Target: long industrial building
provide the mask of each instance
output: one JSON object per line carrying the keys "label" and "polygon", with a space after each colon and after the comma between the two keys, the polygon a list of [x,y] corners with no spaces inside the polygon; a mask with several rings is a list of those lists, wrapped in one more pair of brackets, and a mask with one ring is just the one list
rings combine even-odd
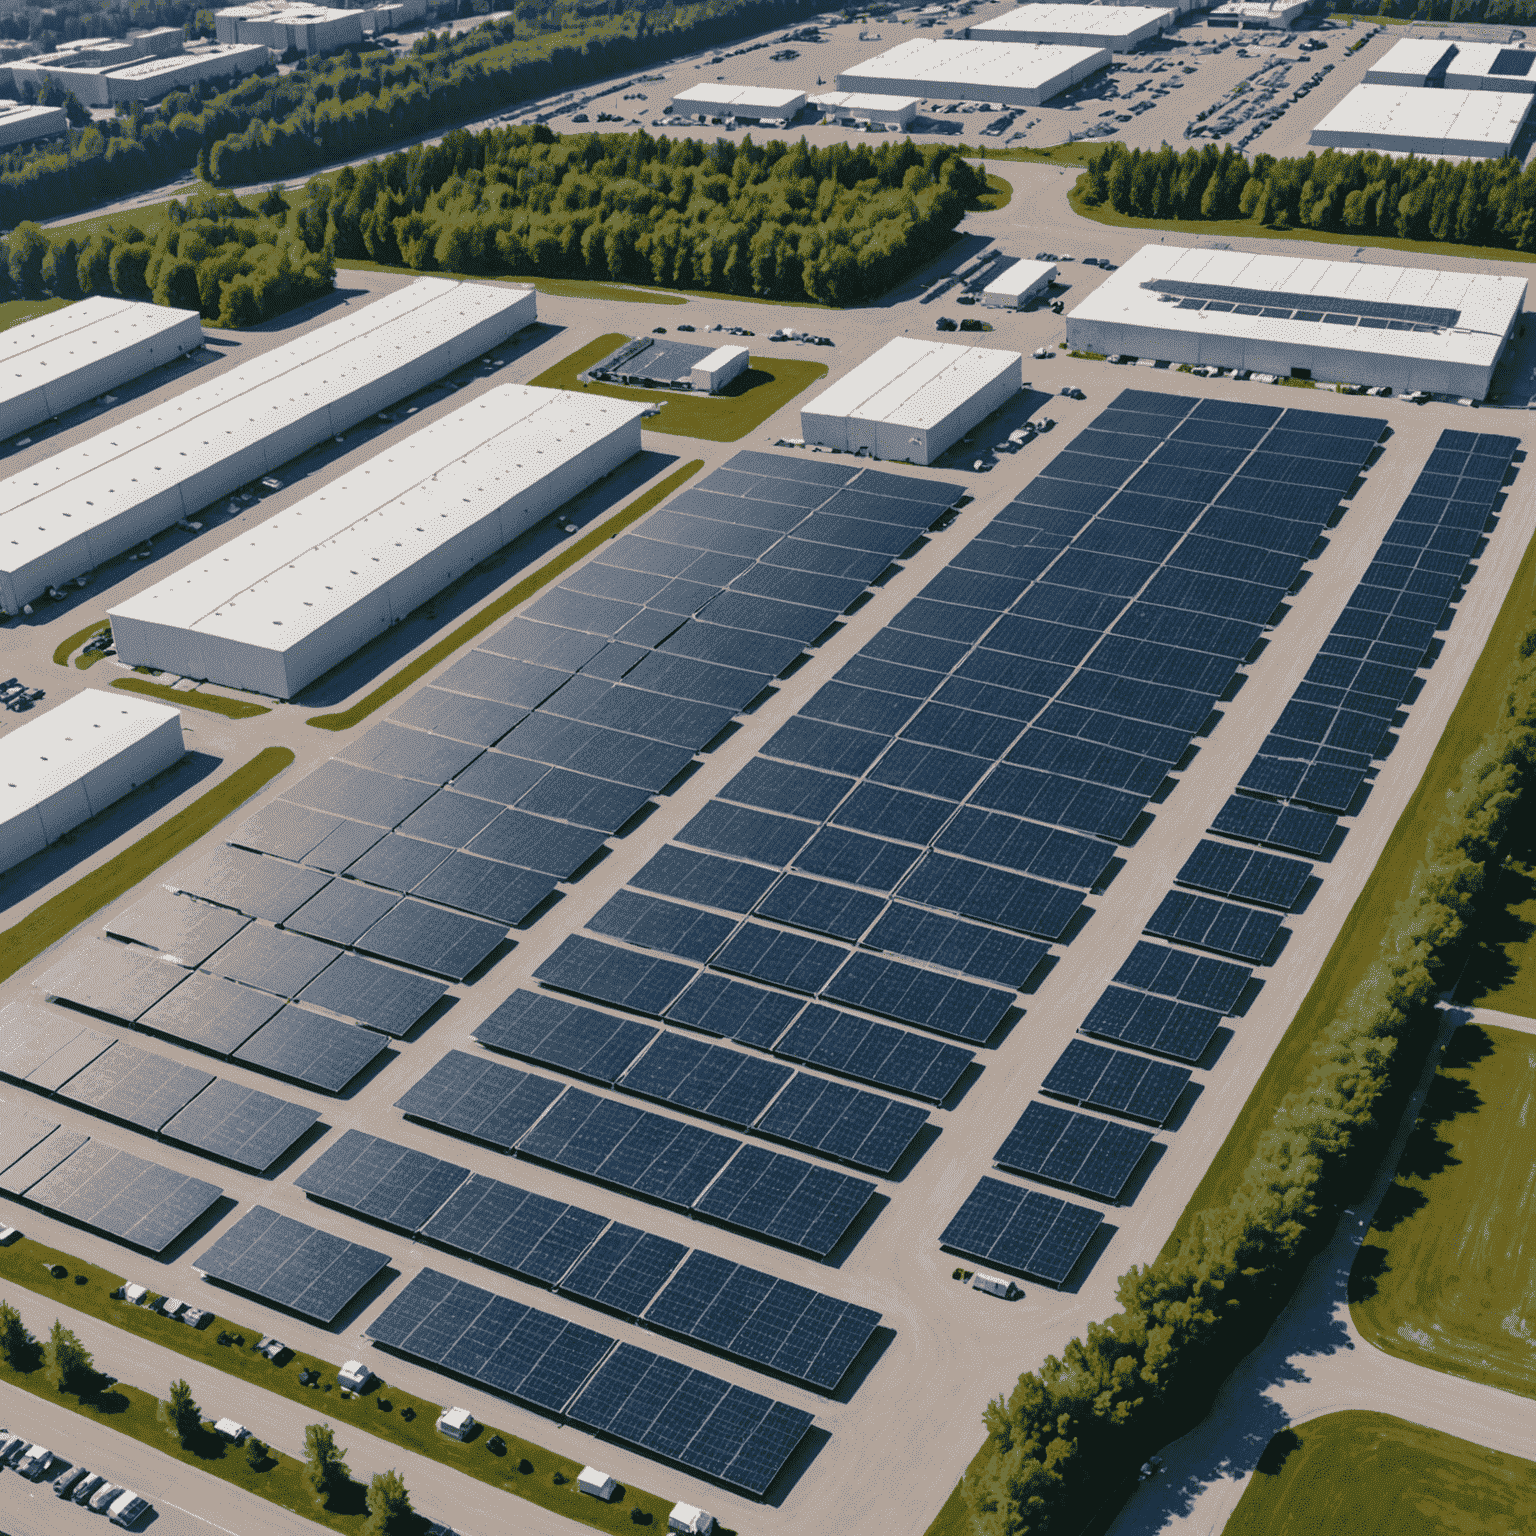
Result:
{"label": "long industrial building", "polygon": [[1463,158],[1501,158],[1510,152],[1536,99],[1525,93],[1362,84],[1356,87],[1312,129],[1308,142],[1319,147],[1374,150],[1392,153]]}
{"label": "long industrial building", "polygon": [[825,117],[844,125],[880,124],[894,131],[906,129],[918,113],[918,100],[896,95],[872,95],[842,92],[829,92],[809,97],[809,104],[823,113]]}
{"label": "long industrial building", "polygon": [[695,117],[702,121],[731,118],[741,121],[787,124],[803,110],[806,104],[805,93],[779,89],[731,84],[721,82],[697,85],[678,93],[672,100],[670,111],[675,114]]}
{"label": "long industrial building", "polygon": [[922,38],[913,39],[838,74],[836,81],[838,91],[908,96],[925,99],[1002,103],[1006,106],[1038,106],[1111,64],[1109,48]]}
{"label": "long industrial building", "polygon": [[0,777],[0,871],[6,870],[57,840],[178,761],[185,752],[179,710],[128,694],[87,689],[11,733],[4,741],[4,773]]}
{"label": "long industrial building", "polygon": [[1397,42],[1363,77],[1365,84],[1536,94],[1536,51],[1494,44],[1455,42],[1443,39],[1409,38]]}
{"label": "long industrial building", "polygon": [[800,411],[804,440],[850,452],[864,450],[878,458],[929,465],[964,434],[1015,395],[1022,385],[1022,356],[1016,352],[899,337],[830,386]]}
{"label": "long industrial building", "polygon": [[0,150],[44,139],[63,136],[67,132],[68,120],[63,108],[20,103],[12,99],[0,99]]}
{"label": "long industrial building", "polygon": [[129,101],[152,102],[177,89],[233,76],[253,74],[270,62],[270,52],[266,47],[213,44],[180,54],[102,65],[46,65],[29,58],[12,63],[11,74],[16,86],[40,87],[45,79],[75,94],[84,105],[101,107]]}
{"label": "long industrial building", "polygon": [[204,340],[198,313],[97,295],[0,332],[0,437],[10,437],[201,347]]}
{"label": "long industrial building", "polygon": [[991,18],[969,28],[965,35],[971,39],[1009,43],[1039,43],[1110,49],[1118,53],[1129,53],[1177,24],[1177,10],[1130,5],[1099,5],[1064,3],[1032,3]]}
{"label": "long industrial building", "polygon": [[131,420],[0,481],[0,608],[12,613],[48,588],[85,573],[480,355],[537,319],[534,291],[497,285],[422,279],[208,381]]}
{"label": "long industrial building", "polygon": [[331,484],[110,611],[115,649],[123,661],[287,699],[640,450],[643,404],[524,385],[506,385],[416,433]]}
{"label": "long industrial building", "polygon": [[1482,399],[1487,396],[1497,363],[1523,311],[1527,283],[1516,277],[1147,244],[1110,276],[1066,317],[1066,337],[1072,348],[1184,363],[1218,366]]}

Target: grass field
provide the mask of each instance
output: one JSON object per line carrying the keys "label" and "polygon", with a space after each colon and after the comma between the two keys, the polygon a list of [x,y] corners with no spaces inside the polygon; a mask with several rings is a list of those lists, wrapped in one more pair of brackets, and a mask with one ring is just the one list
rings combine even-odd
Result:
{"label": "grass field", "polygon": [[123,678],[112,681],[110,687],[152,697],[182,707],[188,707],[216,714],[232,719],[243,719],[270,713],[270,707],[218,695],[178,690],[166,685],[154,683],[141,678]]}
{"label": "grass field", "polygon": [[1528,1530],[1531,1512],[1536,1506],[1536,1464],[1383,1414],[1361,1411],[1335,1413],[1280,1432],[1269,1444],[1247,1489],[1225,1528],[1224,1536],[1513,1536]]}
{"label": "grass field", "polygon": [[639,403],[659,403],[662,413],[646,421],[647,430],[719,442],[736,441],[762,424],[767,418],[829,372],[826,365],[796,358],[751,356],[749,368],[716,396],[696,395],[677,391],[637,389],[598,383],[580,383],[577,376],[630,339],[623,333],[608,333],[567,357],[531,381],[538,386],[598,394]]}
{"label": "grass field", "polygon": [[1536,1252],[1529,1240],[1536,1213],[1536,1116],[1536,1036],[1468,1023],[1453,1035],[1390,1188],[1352,1268],[1349,1290],[1352,1315],[1360,1332],[1384,1353],[1523,1395],[1536,1397]]}

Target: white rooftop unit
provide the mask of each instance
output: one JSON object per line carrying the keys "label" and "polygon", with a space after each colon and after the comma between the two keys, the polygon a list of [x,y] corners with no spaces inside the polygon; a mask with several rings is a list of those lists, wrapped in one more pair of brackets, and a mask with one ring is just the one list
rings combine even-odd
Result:
{"label": "white rooftop unit", "polygon": [[1361,84],[1355,88],[1311,130],[1308,143],[1320,147],[1374,150],[1395,153],[1450,157],[1500,158],[1509,152],[1534,103],[1532,95],[1490,91]]}
{"label": "white rooftop unit", "polygon": [[62,107],[52,107],[20,103],[11,99],[0,99],[0,150],[24,143],[65,135],[68,125],[67,115]]}
{"label": "white rooftop unit", "polygon": [[940,100],[994,102],[1012,106],[1038,106],[1111,63],[1111,52],[1105,47],[1082,47],[927,38],[913,39],[838,74],[836,84],[840,91],[898,94]]}
{"label": "white rooftop unit", "polygon": [[717,1526],[713,1516],[700,1508],[683,1503],[676,1503],[669,1514],[667,1529],[669,1533],[680,1533],[684,1536],[711,1536]]}
{"label": "white rooftop unit", "polygon": [[890,342],[801,408],[802,435],[806,441],[853,452],[863,449],[878,458],[929,464],[975,425],[1010,399],[1021,388],[1022,356],[1016,352],[899,337]]}
{"label": "white rooftop unit", "polygon": [[1412,87],[1443,83],[1445,68],[1457,51],[1457,44],[1442,39],[1406,38],[1395,43],[1363,76],[1363,83]]}
{"label": "white rooftop unit", "polygon": [[468,1410],[457,1407],[443,1409],[436,1422],[436,1427],[439,1432],[461,1441],[467,1439],[477,1426],[473,1416]]}
{"label": "white rooftop unit", "polygon": [[747,121],[790,122],[806,105],[806,93],[717,82],[697,85],[679,93],[672,99],[671,113],[703,118],[732,117]]}
{"label": "white rooftop unit", "polygon": [[1134,5],[1100,5],[1059,3],[1032,3],[969,27],[966,37],[986,41],[1048,43],[1110,49],[1115,52],[1130,52],[1177,24],[1177,10]]}
{"label": "white rooftop unit", "polygon": [[285,699],[291,696],[640,450],[644,404],[526,385],[505,385],[486,393],[110,611],[119,659]]}
{"label": "white rooftop unit", "polygon": [[87,689],[6,736],[0,759],[0,870],[7,869],[44,848],[178,761],[185,754],[179,710],[125,693]]}
{"label": "white rooftop unit", "polygon": [[1019,309],[1031,298],[1048,288],[1057,276],[1058,268],[1052,263],[1025,259],[1012,264],[997,278],[982,290],[982,302],[989,307]]}
{"label": "white rooftop unit", "polygon": [[1146,245],[1066,315],[1067,341],[1076,348],[1184,363],[1244,368],[1283,376],[1300,369],[1305,376],[1484,399],[1501,353],[1521,314],[1527,286],[1525,279],[1491,274]]}
{"label": "white rooftop unit", "polygon": [[715,349],[690,369],[690,382],[693,389],[716,395],[729,382],[746,371],[749,365],[749,352],[744,346],[725,345]]}
{"label": "white rooftop unit", "polygon": [[0,437],[10,437],[200,347],[204,339],[198,313],[102,296],[94,296],[0,332]]}
{"label": "white rooftop unit", "polygon": [[252,359],[133,418],[0,481],[0,608],[12,613],[41,592],[93,568],[442,376],[536,320],[536,294],[523,288],[424,278]]}
{"label": "white rooftop unit", "polygon": [[842,123],[879,123],[893,129],[905,129],[917,114],[918,102],[915,98],[892,95],[881,95],[852,92],[830,92],[809,97],[809,104],[822,111],[824,115]]}

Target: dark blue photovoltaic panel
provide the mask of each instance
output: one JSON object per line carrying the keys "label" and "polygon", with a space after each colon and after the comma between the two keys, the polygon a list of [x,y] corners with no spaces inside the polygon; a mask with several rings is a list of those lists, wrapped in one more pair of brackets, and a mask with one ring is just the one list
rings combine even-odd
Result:
{"label": "dark blue photovoltaic panel", "polygon": [[1096,885],[1115,855],[1113,849],[1097,839],[965,805],[937,838],[936,848],[1086,890]]}
{"label": "dark blue photovoltaic panel", "polygon": [[844,940],[857,941],[886,905],[881,897],[797,875],[785,875],[757,906],[757,914],[783,923]]}
{"label": "dark blue photovoltaic panel", "polygon": [[1199,1062],[1219,1028],[1222,1015],[1216,1011],[1162,997],[1111,985],[1093,1006],[1081,1027],[1083,1032],[1189,1062]]}
{"label": "dark blue photovoltaic panel", "polygon": [[819,991],[849,954],[844,948],[798,934],[785,932],[754,923],[743,925],[717,955],[714,962],[717,968],[813,995]]}
{"label": "dark blue photovoltaic panel", "polygon": [[944,1101],[974,1059],[975,1052],[816,1003],[805,1009],[773,1048],[776,1054],[881,1087],[935,1102]]}
{"label": "dark blue photovoltaic panel", "polygon": [[473,1037],[488,1047],[611,1085],[657,1035],[659,1030],[632,1019],[615,1017],[547,994],[519,988],[473,1031]]}
{"label": "dark blue photovoltaic panel", "polygon": [[617,893],[587,924],[592,931],[691,960],[705,961],[717,950],[737,925],[733,919],[628,890]]}
{"label": "dark blue photovoltaic panel", "polygon": [[723,799],[790,815],[822,820],[829,816],[854,783],[852,779],[766,758],[756,758],[731,780],[720,794]]}
{"label": "dark blue photovoltaic panel", "polygon": [[709,851],[784,866],[815,831],[815,823],[787,818],[755,809],[711,802],[677,834],[681,841]]}
{"label": "dark blue photovoltaic panel", "polygon": [[562,1093],[562,1084],[481,1056],[453,1050],[441,1057],[395,1104],[405,1114],[508,1151]]}
{"label": "dark blue photovoltaic panel", "polygon": [[754,1235],[777,1241],[823,1259],[833,1251],[864,1208],[876,1187],[871,1181],[803,1161],[753,1144],[744,1144],[705,1193],[693,1201],[693,1211]]}
{"label": "dark blue photovoltaic panel", "polygon": [[626,1317],[637,1318],[646,1308],[689,1250],[683,1245],[616,1222],[611,1224],[558,1284],[561,1292]]}
{"label": "dark blue photovoltaic panel", "polygon": [[1336,817],[1298,807],[1282,805],[1245,795],[1232,795],[1212,822],[1211,830],[1226,836],[1260,843],[1318,858],[1326,853],[1337,829]]}
{"label": "dark blue photovoltaic panel", "polygon": [[749,912],[776,877],[775,872],[761,867],[669,844],[660,849],[630,882],[633,886],[662,895],[742,914]]}
{"label": "dark blue photovoltaic panel", "polygon": [[534,972],[535,978],[554,988],[654,1016],[661,1016],[697,972],[692,966],[636,953],[578,935],[572,935]]}
{"label": "dark blue photovoltaic panel", "polygon": [[315,1198],[410,1233],[419,1231],[457,1188],[470,1176],[468,1169],[350,1128],[293,1180],[296,1186]]}
{"label": "dark blue photovoltaic panel", "polygon": [[1171,891],[1164,898],[1144,930],[1149,934],[1259,963],[1263,961],[1280,929],[1281,919],[1278,913],[1258,911],[1183,891]]}
{"label": "dark blue photovoltaic panel", "polygon": [[1045,1091],[1087,1106],[1161,1125],[1167,1121],[1191,1076],[1189,1069],[1073,1039],[1041,1084]]}
{"label": "dark blue photovoltaic panel", "polygon": [[870,947],[893,952],[1015,988],[1020,987],[1049,952],[1047,944],[895,902],[863,940]]}
{"label": "dark blue photovoltaic panel", "polygon": [[427,1223],[420,1235],[429,1241],[518,1274],[537,1283],[551,1285],[559,1281],[606,1227],[607,1219],[581,1209],[482,1175],[472,1175]]}
{"label": "dark blue photovoltaic panel", "polygon": [[1014,1004],[1014,993],[958,979],[875,955],[856,953],[821,992],[830,1001],[857,1007],[958,1038],[981,1043],[988,1039]]}
{"label": "dark blue photovoltaic panel", "polygon": [[999,1166],[1010,1171],[1036,1177],[1118,1202],[1152,1139],[1150,1133],[1035,1100],[1030,1103],[994,1157]]}
{"label": "dark blue photovoltaic panel", "polygon": [[794,867],[813,875],[819,875],[884,892],[892,891],[920,855],[920,848],[829,826],[821,829],[794,858]]}
{"label": "dark blue photovoltaic panel", "polygon": [[1127,986],[1229,1013],[1236,1005],[1252,974],[1250,968],[1140,940],[1113,980]]}
{"label": "dark blue photovoltaic panel", "polygon": [[755,1129],[783,1141],[887,1176],[894,1170],[928,1120],[928,1111],[843,1083],[798,1073],[760,1117]]}
{"label": "dark blue photovoltaic panel", "polygon": [[1070,1276],[1103,1222],[1101,1213],[1035,1190],[1018,1187],[984,1176],[940,1236],[941,1246],[985,1264],[1060,1285]]}
{"label": "dark blue photovoltaic panel", "polygon": [[618,1082],[619,1088],[743,1128],[751,1126],[794,1074],[791,1068],[688,1036],[665,1031]]}
{"label": "dark blue photovoltaic panel", "polygon": [[1312,865],[1303,862],[1256,850],[1242,848],[1203,839],[1175,877],[1178,883],[1288,911],[1293,909],[1312,874]]}
{"label": "dark blue photovoltaic panel", "polygon": [[902,896],[911,900],[1049,939],[1059,939],[1082,905],[1080,892],[942,853],[928,852],[901,887]]}
{"label": "dark blue photovoltaic panel", "polygon": [[803,999],[754,986],[711,972],[702,973],[665,1012],[668,1020],[769,1050],[790,1022],[805,1006]]}

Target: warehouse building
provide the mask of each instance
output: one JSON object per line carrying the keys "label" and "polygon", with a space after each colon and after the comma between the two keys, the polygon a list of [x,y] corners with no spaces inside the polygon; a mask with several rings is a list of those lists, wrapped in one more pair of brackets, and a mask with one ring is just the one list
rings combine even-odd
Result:
{"label": "warehouse building", "polygon": [[0,437],[10,437],[199,348],[204,342],[198,313],[94,295],[62,309],[35,318],[0,333]]}
{"label": "warehouse building", "polygon": [[353,9],[297,4],[290,0],[253,0],[246,4],[220,9],[214,12],[215,36],[222,43],[262,44],[282,56],[292,49],[304,54],[327,53],[362,42],[363,37],[420,18],[426,15],[426,0],[397,0],[392,4]]}
{"label": "warehouse building", "polygon": [[1313,0],[1228,0],[1208,11],[1208,26],[1252,30],[1285,29],[1294,27],[1311,8]]}
{"label": "warehouse building", "polygon": [[1515,277],[1158,245],[1145,245],[1066,316],[1066,338],[1073,348],[1183,363],[1218,366],[1479,399],[1487,397],[1496,365],[1523,311],[1527,283]]}
{"label": "warehouse building", "polygon": [[1406,38],[1394,44],[1363,76],[1363,83],[1407,87],[1443,86],[1446,67],[1457,51],[1457,44],[1442,39]]}
{"label": "warehouse building", "polygon": [[185,751],[179,710],[128,694],[87,689],[5,737],[4,772],[0,774],[0,872],[50,845],[180,760]]}
{"label": "warehouse building", "polygon": [[1445,157],[1500,158],[1509,154],[1533,105],[1532,95],[1507,92],[1361,84],[1355,88],[1311,130],[1309,141],[1314,146]]}
{"label": "warehouse building", "polygon": [[919,104],[915,98],[842,92],[830,92],[808,98],[809,104],[822,113],[825,119],[847,126],[862,126],[873,123],[894,131],[905,130],[916,116]]}
{"label": "warehouse building", "polygon": [[16,86],[40,86],[45,78],[72,92],[87,106],[103,107],[129,101],[152,102],[171,92],[201,83],[254,73],[268,63],[271,55],[265,47],[210,44],[196,50],[165,57],[151,57],[121,64],[50,66],[29,58],[11,64],[11,73]]}
{"label": "warehouse building", "polygon": [[715,349],[695,364],[690,371],[690,383],[693,390],[717,395],[727,384],[747,371],[750,362],[748,350],[742,346],[726,345]]}
{"label": "warehouse building", "polygon": [[469,405],[416,433],[323,489],[110,611],[114,645],[122,661],[282,698],[289,698],[640,450],[643,405],[520,384],[490,390]]}
{"label": "warehouse building", "polygon": [[1002,103],[1006,106],[1038,106],[1109,65],[1112,57],[1108,48],[989,42],[952,39],[913,39],[837,75],[836,83],[839,91],[908,95],[922,99]]}
{"label": "warehouse building", "polygon": [[62,136],[67,132],[68,120],[63,108],[20,103],[12,99],[0,99],[0,151],[22,144]]}
{"label": "warehouse building", "polygon": [[12,613],[47,589],[82,574],[271,471],[301,453],[463,365],[536,320],[535,293],[507,286],[422,279],[223,373],[149,411],[0,481],[0,608]]}
{"label": "warehouse building", "polygon": [[1078,4],[1032,3],[968,28],[965,35],[971,39],[1009,43],[1044,43],[1108,49],[1118,53],[1129,53],[1177,24],[1178,11],[1133,5],[1117,6]]}
{"label": "warehouse building", "polygon": [[1018,310],[1024,308],[1031,299],[1045,292],[1056,279],[1059,268],[1053,263],[1030,260],[1021,260],[1011,265],[982,291],[981,302],[988,307]]}
{"label": "warehouse building", "polygon": [[702,122],[732,118],[738,121],[785,126],[803,110],[806,104],[806,93],[717,82],[695,86],[676,95],[669,109],[672,114],[695,117]]}
{"label": "warehouse building", "polygon": [[1536,94],[1536,53],[1523,47],[1508,47],[1497,44],[1460,43],[1439,39],[1407,38],[1395,44],[1363,77],[1365,84]]}
{"label": "warehouse building", "polygon": [[1022,359],[1020,353],[901,337],[893,340],[802,408],[801,421],[804,440],[849,452],[864,451],[878,458],[928,465],[977,424],[1012,398],[1022,386]]}

